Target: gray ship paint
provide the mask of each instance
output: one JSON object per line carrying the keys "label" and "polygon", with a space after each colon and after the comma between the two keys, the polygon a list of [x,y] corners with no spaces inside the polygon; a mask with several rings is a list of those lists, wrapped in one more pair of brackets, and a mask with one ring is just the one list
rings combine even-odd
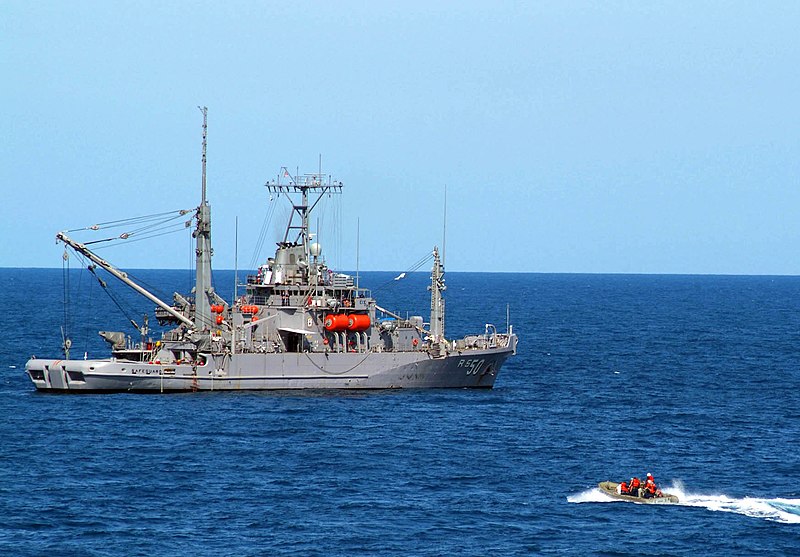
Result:
{"label": "gray ship paint", "polygon": [[66,338],[64,360],[30,359],[25,369],[37,390],[68,392],[161,392],[229,390],[439,388],[491,388],[505,359],[516,353],[517,338],[510,324],[506,333],[498,333],[494,325],[486,324],[483,332],[452,341],[445,338],[444,269],[436,246],[432,253],[430,320],[427,329],[421,316],[403,318],[380,307],[367,289],[361,289],[351,276],[331,271],[321,258],[322,247],[310,239],[309,216],[324,195],[342,194],[343,184],[322,173],[294,175],[282,167],[278,179],[267,184],[270,192],[290,199],[293,209],[283,238],[274,255],[253,275],[247,277],[245,294],[229,305],[211,288],[211,211],[205,195],[206,112],[203,108],[203,180],[201,202],[195,213],[196,271],[194,297],[175,294],[172,304],[159,299],[118,269],[62,232],[56,238],[157,304],[156,317],[161,323],[173,323],[175,328],[164,333],[161,339],[128,344],[123,333],[101,332],[111,346],[111,358],[71,361]]}

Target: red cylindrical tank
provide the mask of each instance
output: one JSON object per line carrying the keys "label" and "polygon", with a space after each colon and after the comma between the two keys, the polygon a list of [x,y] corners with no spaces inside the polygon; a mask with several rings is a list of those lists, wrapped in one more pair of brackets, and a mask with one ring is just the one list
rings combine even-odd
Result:
{"label": "red cylindrical tank", "polygon": [[367,330],[370,327],[371,323],[369,315],[365,314],[351,314],[348,317],[347,331],[353,331],[358,332]]}
{"label": "red cylindrical tank", "polygon": [[324,325],[326,330],[333,332],[337,332],[347,330],[348,324],[348,316],[344,314],[330,314],[326,317]]}

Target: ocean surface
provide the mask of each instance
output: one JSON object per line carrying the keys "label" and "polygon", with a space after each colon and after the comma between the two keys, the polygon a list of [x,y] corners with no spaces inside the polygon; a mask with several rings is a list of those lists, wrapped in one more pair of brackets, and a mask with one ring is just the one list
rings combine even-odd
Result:
{"label": "ocean surface", "polygon": [[[138,322],[153,306],[114,284],[114,300],[86,272],[36,269],[0,269],[4,311],[0,320],[0,555],[184,555],[189,556],[254,555],[800,555],[800,277],[581,275],[447,273],[447,336],[483,331],[486,322],[505,330],[507,313],[520,338],[519,353],[504,365],[493,390],[253,392],[167,395],[57,395],[37,393],[23,371],[28,356],[60,357],[62,325],[73,340],[72,357],[108,355],[97,330],[132,331],[128,317]],[[429,310],[426,272],[395,282],[391,273],[361,273],[360,280],[389,310],[426,316]],[[649,472],[682,502],[671,507],[613,502],[594,489],[598,481],[626,479]],[[141,271],[132,273],[166,297],[191,285],[190,271]],[[233,294],[233,272],[217,272],[214,286],[229,300]]]}

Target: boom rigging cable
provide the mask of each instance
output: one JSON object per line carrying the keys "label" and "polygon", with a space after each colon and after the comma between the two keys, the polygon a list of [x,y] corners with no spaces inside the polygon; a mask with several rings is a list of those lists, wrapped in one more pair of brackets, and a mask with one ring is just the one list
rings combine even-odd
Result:
{"label": "boom rigging cable", "polygon": [[171,215],[183,216],[193,211],[184,209],[185,210],[177,210],[149,215],[128,218],[114,221],[110,221],[99,223],[86,227],[71,229],[65,232],[72,232],[90,230],[95,231],[107,228],[113,228],[143,222],[147,222]]}
{"label": "boom rigging cable", "polygon": [[[129,316],[129,309],[125,308],[120,300],[107,288],[107,284],[96,272],[96,265],[89,263],[88,265],[88,260],[79,253],[75,252],[77,257],[82,261],[82,266],[94,275],[98,283],[121,312],[128,321],[133,324],[137,331],[139,330],[139,325]],[[84,340],[88,347],[88,337]]]}
{"label": "boom rigging cable", "polygon": [[69,320],[69,292],[70,288],[69,281],[69,258],[67,250],[65,248],[62,261],[62,280],[64,291],[63,295],[64,315],[64,322],[62,330],[62,339],[63,347],[65,350],[65,358],[66,356],[66,341],[69,337],[70,326],[71,324]]}
{"label": "boom rigging cable", "polygon": [[97,278],[98,282],[112,301],[133,326],[139,331],[139,325],[129,316],[127,309],[123,307],[121,302],[107,287],[107,283],[96,274],[96,265],[89,265],[88,270]]}
{"label": "boom rigging cable", "polygon": [[[182,211],[168,213],[173,216],[166,218],[160,218],[156,222],[154,218],[146,218],[151,224],[133,229],[116,236],[102,239],[85,242],[85,245],[89,245],[120,240],[127,240],[142,233],[145,233],[140,239],[155,237],[190,227],[191,220],[181,223],[174,223],[173,221],[186,215],[188,211],[180,210]],[[80,231],[89,230],[97,231],[101,229],[99,225],[95,225],[87,228],[75,229]],[[144,221],[138,220],[137,222],[146,222]],[[131,224],[131,222],[127,222],[124,224]],[[161,231],[167,230],[166,233]]]}
{"label": "boom rigging cable", "polygon": [[[153,233],[131,239],[129,237],[121,238],[111,238],[89,242],[85,242],[84,245],[90,245],[98,243],[122,239],[126,240],[125,245],[166,235],[171,234],[185,230],[187,227],[183,225],[172,225],[170,228],[163,232]],[[112,245],[93,247],[93,251],[97,251],[111,247],[116,247]]]}

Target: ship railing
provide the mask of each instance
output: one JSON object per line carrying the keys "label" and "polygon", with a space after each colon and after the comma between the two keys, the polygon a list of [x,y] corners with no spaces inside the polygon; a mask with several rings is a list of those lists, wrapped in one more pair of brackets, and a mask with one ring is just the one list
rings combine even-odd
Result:
{"label": "ship railing", "polygon": [[484,334],[468,335],[461,339],[455,340],[454,349],[458,350],[473,349],[485,349],[506,348],[510,346],[511,338],[510,334],[496,332],[493,325],[489,324],[488,329]]}

